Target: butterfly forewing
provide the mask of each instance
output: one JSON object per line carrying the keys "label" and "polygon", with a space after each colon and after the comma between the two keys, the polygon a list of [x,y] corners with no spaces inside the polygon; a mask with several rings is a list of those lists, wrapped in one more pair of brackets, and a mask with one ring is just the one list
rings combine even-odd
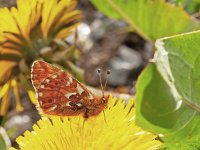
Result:
{"label": "butterfly forewing", "polygon": [[32,82],[35,88],[38,89],[40,84],[42,83],[40,82],[43,82],[46,78],[51,76],[57,72],[60,71],[59,69],[43,61],[35,61],[32,66],[32,71],[31,76]]}
{"label": "butterfly forewing", "polygon": [[33,84],[37,93],[38,97],[39,104],[44,114],[45,113],[51,115],[59,115],[64,116],[62,115],[70,116],[77,115],[85,112],[86,106],[92,105],[90,104],[95,101],[95,99],[94,95],[90,92],[80,83],[75,79],[68,73],[43,61],[36,61],[33,63],[32,70],[32,76],[31,76]]}

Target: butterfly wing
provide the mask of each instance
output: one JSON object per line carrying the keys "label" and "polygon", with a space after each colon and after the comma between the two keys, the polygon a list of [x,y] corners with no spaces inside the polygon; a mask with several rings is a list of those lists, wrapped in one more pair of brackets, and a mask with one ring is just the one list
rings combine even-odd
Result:
{"label": "butterfly wing", "polygon": [[42,109],[43,113],[50,115],[70,116],[77,115],[78,115],[85,112],[86,110],[86,106],[90,106],[95,99],[94,95],[89,91],[80,83],[75,79],[68,73],[54,66],[43,61],[38,60],[33,63],[31,76],[33,85],[34,86],[37,93],[40,108]]}

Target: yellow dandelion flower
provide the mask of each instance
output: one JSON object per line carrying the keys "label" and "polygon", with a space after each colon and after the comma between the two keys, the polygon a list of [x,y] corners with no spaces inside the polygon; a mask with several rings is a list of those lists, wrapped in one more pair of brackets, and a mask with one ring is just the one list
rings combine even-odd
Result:
{"label": "yellow dandelion flower", "polygon": [[2,86],[0,86],[0,100],[1,98],[0,103],[0,116],[4,116],[7,112],[7,110],[9,106],[10,102],[9,100],[11,91],[13,91],[13,93],[15,96],[16,106],[16,110],[18,111],[22,111],[23,109],[23,108],[20,101],[19,88],[18,88],[19,86],[15,79],[11,79],[13,80],[10,80]]}
{"label": "yellow dandelion flower", "polygon": [[125,107],[124,101],[120,99],[118,101],[114,98],[110,97],[108,107],[99,116],[89,118],[88,120],[84,121],[83,117],[73,117],[60,119],[59,117],[51,117],[49,118],[45,117],[38,121],[33,127],[33,131],[26,131],[23,136],[18,137],[16,140],[19,145],[19,148],[23,150],[51,150],[55,149],[62,150],[91,150],[107,150],[105,149],[114,150],[124,149],[127,150],[131,150],[135,149],[140,150],[150,150],[157,149],[161,146],[161,142],[155,139],[156,136],[148,132],[144,131],[139,127],[135,123],[135,110],[133,106],[134,103],[131,99]]}
{"label": "yellow dandelion flower", "polygon": [[[0,19],[1,17],[0,26],[0,66],[1,70],[0,75],[0,94],[2,87],[12,84],[13,90],[15,95],[16,103],[16,110],[23,110],[20,103],[19,86],[28,91],[31,100],[34,101],[33,97],[32,88],[30,81],[30,67],[33,61],[37,59],[42,57],[50,61],[54,61],[52,59],[54,54],[59,51],[62,55],[64,59],[67,59],[63,53],[67,49],[66,47],[62,48],[54,41],[58,40],[62,40],[70,35],[73,30],[78,24],[80,20],[81,16],[80,11],[75,9],[76,5],[76,0],[17,0],[17,6],[10,9],[6,8],[0,8]],[[4,95],[0,97],[3,100],[0,103],[0,115],[5,114],[9,105],[10,92],[10,88],[7,88],[7,91],[3,90]],[[51,56],[45,55],[47,50],[43,50],[47,48],[51,50]]]}
{"label": "yellow dandelion flower", "polygon": [[2,60],[7,60],[9,65],[9,63],[13,64],[13,62],[18,63],[21,59],[25,59],[27,61],[31,62],[41,56],[40,49],[46,46],[50,46],[55,39],[62,39],[70,35],[72,31],[78,24],[80,20],[81,15],[79,10],[75,10],[76,2],[75,0],[31,0],[33,1],[25,0],[17,0],[17,7],[12,7],[11,9],[5,8],[1,8],[0,11],[1,20],[0,25],[0,64]]}

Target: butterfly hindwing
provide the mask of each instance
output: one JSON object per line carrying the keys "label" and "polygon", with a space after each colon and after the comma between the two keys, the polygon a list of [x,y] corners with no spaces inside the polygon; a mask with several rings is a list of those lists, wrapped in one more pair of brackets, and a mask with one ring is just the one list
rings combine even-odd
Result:
{"label": "butterfly hindwing", "polygon": [[89,91],[80,83],[75,79],[68,73],[43,61],[37,61],[33,62],[32,71],[32,82],[36,90],[38,97],[39,105],[42,110],[43,113],[51,115],[58,115],[62,116],[64,115],[68,116],[77,115],[85,112],[86,106],[90,105],[95,99],[94,95]]}

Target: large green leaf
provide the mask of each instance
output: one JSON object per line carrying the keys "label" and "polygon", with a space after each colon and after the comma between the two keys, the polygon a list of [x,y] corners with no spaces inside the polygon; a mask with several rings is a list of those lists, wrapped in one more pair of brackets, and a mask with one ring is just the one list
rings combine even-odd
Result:
{"label": "large green leaf", "polygon": [[194,116],[196,112],[193,110],[183,105],[181,105],[181,102],[177,99],[176,99],[168,85],[160,73],[157,69],[156,65],[154,63],[147,65],[147,67],[140,76],[137,83],[136,103],[136,107],[137,123],[145,129],[158,134],[162,133],[163,134],[173,132],[178,130],[184,127]]}
{"label": "large green leaf", "polygon": [[199,140],[200,140],[200,92],[200,30],[195,32],[189,33],[167,38],[161,39],[156,42],[157,51],[151,64],[149,64],[139,78],[137,85],[136,103],[137,123],[144,128],[150,131],[163,134],[168,147],[175,149],[182,145],[186,149],[194,149],[200,146]]}
{"label": "large green leaf", "polygon": [[197,22],[192,19],[183,9],[181,5],[177,6],[177,7],[169,3],[166,3],[165,0],[91,0],[92,3],[102,12],[106,15],[116,19],[119,19],[124,20],[129,23],[130,26],[143,37],[150,40],[155,40],[162,37],[169,36],[193,30]]}
{"label": "large green leaf", "polygon": [[199,93],[200,85],[200,31],[196,32],[177,36],[170,38],[163,39],[156,42],[156,46],[158,50],[155,55],[154,59],[157,66],[159,70],[162,74],[165,79],[169,82],[171,89],[174,86],[181,99],[188,105],[200,112],[200,91]]}

